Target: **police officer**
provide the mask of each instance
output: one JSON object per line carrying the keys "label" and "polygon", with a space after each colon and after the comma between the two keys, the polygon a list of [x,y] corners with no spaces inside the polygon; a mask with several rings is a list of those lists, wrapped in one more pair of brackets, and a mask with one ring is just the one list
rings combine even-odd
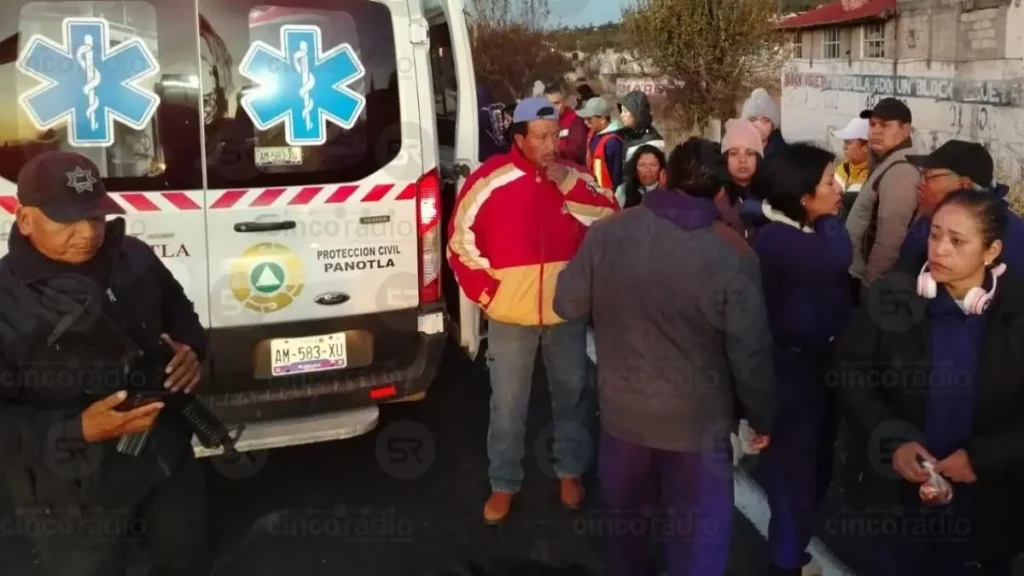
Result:
{"label": "police officer", "polygon": [[[18,176],[16,221],[9,234],[9,253],[0,260],[0,456],[16,506],[18,526],[35,540],[47,576],[122,576],[126,573],[125,544],[135,538],[148,549],[155,575],[195,576],[208,573],[207,516],[203,478],[191,448],[191,433],[159,399],[135,393],[143,387],[190,394],[199,385],[206,335],[184,290],[146,244],[126,234],[124,218],[106,219],[122,212],[107,195],[99,170],[87,157],[67,152],[47,152],[30,159]],[[119,449],[119,440],[129,434],[149,432],[136,456]]]}

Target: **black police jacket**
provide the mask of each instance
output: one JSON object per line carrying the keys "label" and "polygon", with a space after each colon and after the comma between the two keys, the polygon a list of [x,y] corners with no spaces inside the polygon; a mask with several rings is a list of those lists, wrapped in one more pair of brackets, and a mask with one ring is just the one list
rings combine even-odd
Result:
{"label": "black police jacket", "polygon": [[126,235],[124,219],[110,221],[100,256],[108,259],[99,279],[110,273],[106,287],[40,255],[13,226],[7,255],[0,259],[0,457],[16,504],[22,509],[58,509],[129,504],[140,501],[154,485],[173,473],[184,457],[191,457],[191,435],[176,417],[166,411],[159,416],[142,455],[134,458],[116,452],[117,440],[87,443],[82,438],[82,411],[98,398],[136,384],[124,369],[165,332],[175,341],[189,345],[202,361],[207,349],[205,331],[182,287],[145,242]]}

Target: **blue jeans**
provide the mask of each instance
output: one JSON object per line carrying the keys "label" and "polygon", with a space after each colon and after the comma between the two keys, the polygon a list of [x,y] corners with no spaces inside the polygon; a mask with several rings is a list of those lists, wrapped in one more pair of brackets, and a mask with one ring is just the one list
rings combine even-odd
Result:
{"label": "blue jeans", "polygon": [[580,450],[581,433],[590,439],[587,429],[588,404],[585,389],[587,384],[586,321],[574,320],[550,326],[522,326],[489,320],[487,360],[491,382],[490,419],[488,438],[489,475],[493,491],[519,492],[523,477],[521,461],[524,454],[524,436],[536,351],[539,343],[546,371],[552,403],[554,472],[561,478],[581,477],[589,463],[589,456]]}

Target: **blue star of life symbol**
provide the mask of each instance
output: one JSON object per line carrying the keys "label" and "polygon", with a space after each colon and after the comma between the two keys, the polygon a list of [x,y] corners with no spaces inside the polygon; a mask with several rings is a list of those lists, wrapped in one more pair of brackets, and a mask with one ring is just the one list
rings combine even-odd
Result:
{"label": "blue star of life symbol", "polygon": [[147,45],[138,38],[131,38],[111,49],[109,42],[109,23],[103,18],[65,18],[61,45],[38,33],[31,37],[16,63],[17,70],[43,83],[19,97],[19,102],[37,128],[42,131],[64,123],[69,124],[68,141],[74,147],[107,147],[115,142],[114,125],[115,120],[135,130],[142,130],[148,125],[159,104],[159,98],[155,93],[140,86],[139,82],[159,74],[159,64]]}
{"label": "blue star of life symbol", "polygon": [[280,28],[280,50],[262,41],[253,42],[239,66],[240,74],[255,83],[256,87],[243,96],[241,104],[257,128],[263,132],[283,122],[287,144],[291,146],[321,145],[327,141],[327,121],[351,130],[365,107],[365,97],[346,86],[364,76],[365,70],[349,43],[339,44],[327,52],[323,51],[321,30],[318,26],[302,25],[285,25]]}

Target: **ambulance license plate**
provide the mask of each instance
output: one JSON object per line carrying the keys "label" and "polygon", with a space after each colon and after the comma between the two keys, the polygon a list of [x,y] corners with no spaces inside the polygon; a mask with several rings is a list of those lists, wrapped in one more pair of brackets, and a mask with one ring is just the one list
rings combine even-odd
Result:
{"label": "ambulance license plate", "polygon": [[297,338],[271,340],[271,360],[272,374],[276,376],[315,372],[347,367],[347,359],[346,336],[344,332],[334,334]]}

